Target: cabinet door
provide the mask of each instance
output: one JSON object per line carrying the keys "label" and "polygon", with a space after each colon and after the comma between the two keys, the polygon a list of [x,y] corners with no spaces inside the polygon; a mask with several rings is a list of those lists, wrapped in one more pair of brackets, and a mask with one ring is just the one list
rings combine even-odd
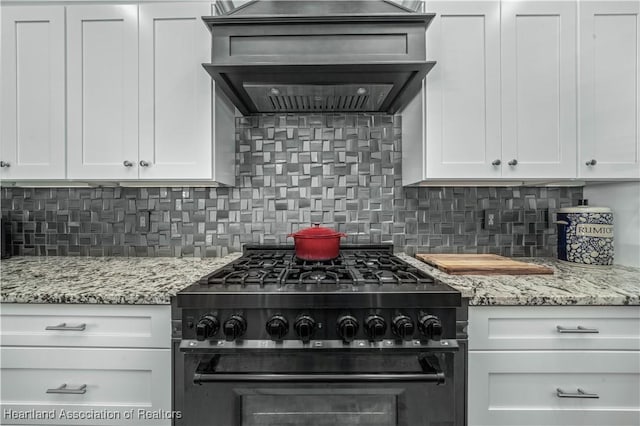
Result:
{"label": "cabinet door", "polygon": [[0,172],[0,179],[65,179],[65,121],[64,6],[2,6],[2,124],[0,148],[0,159],[4,162]]}
{"label": "cabinet door", "polygon": [[[634,351],[470,351],[468,358],[468,401],[470,426],[541,426],[588,425],[592,426],[615,425],[637,425],[640,418],[640,352]],[[598,397],[580,397],[578,389]]]}
{"label": "cabinet door", "polygon": [[478,2],[458,2],[442,1],[426,3],[428,11],[438,14],[427,32],[427,50],[429,59],[437,61],[437,65],[426,77],[427,100],[426,115],[426,131],[427,145],[426,156],[427,178],[499,178],[501,174],[501,165],[492,163],[501,158],[500,119],[500,1]]}
{"label": "cabinet door", "polygon": [[137,5],[126,4],[122,5],[67,6],[68,144],[68,177],[72,179],[136,179],[138,175],[138,42],[137,34],[138,20]]}
{"label": "cabinet door", "polygon": [[638,65],[640,61],[640,1],[614,2],[580,2],[579,34],[581,51],[580,62],[580,114],[579,175],[583,178],[640,178],[640,112],[638,103],[640,98],[640,73]]}
{"label": "cabinet door", "polygon": [[149,165],[145,167],[140,167],[140,179],[212,179],[212,115],[211,111],[212,81],[200,64],[211,61],[211,35],[200,18],[211,13],[210,3],[164,4],[140,4],[140,11],[140,159]]}
{"label": "cabinet door", "polygon": [[576,178],[576,1],[535,2],[531,1],[503,1],[501,10],[502,22],[502,112],[503,178]]}

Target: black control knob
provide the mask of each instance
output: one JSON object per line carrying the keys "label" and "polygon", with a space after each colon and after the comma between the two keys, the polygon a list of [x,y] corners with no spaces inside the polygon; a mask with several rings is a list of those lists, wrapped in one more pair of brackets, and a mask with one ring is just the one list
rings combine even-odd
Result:
{"label": "black control knob", "polygon": [[294,324],[294,328],[296,333],[303,343],[308,343],[313,336],[316,326],[316,322],[311,316],[307,315],[299,315],[296,320]]}
{"label": "black control knob", "polygon": [[392,331],[394,335],[403,340],[410,340],[413,336],[415,329],[415,325],[413,320],[409,316],[405,315],[398,315],[393,319],[392,326]]}
{"label": "black control knob", "polygon": [[233,341],[238,338],[244,335],[246,331],[247,325],[246,321],[243,316],[239,315],[233,315],[225,321],[223,325],[223,332],[227,341]]}
{"label": "black control knob", "polygon": [[443,330],[442,324],[439,318],[435,316],[431,315],[424,315],[420,317],[418,326],[421,332],[427,339],[439,341],[441,338]]}
{"label": "black control knob", "polygon": [[211,314],[207,314],[200,319],[196,325],[196,339],[199,341],[203,341],[210,338],[214,336],[218,333],[220,324],[219,323],[218,318]]}
{"label": "black control knob", "polygon": [[338,335],[344,342],[348,343],[354,340],[356,335],[359,328],[359,324],[356,318],[350,315],[346,315],[341,317],[337,319],[337,331]]}
{"label": "black control knob", "polygon": [[365,319],[364,326],[364,331],[369,340],[373,341],[377,341],[382,340],[386,332],[387,326],[386,322],[382,316],[376,315],[370,315]]}
{"label": "black control knob", "polygon": [[266,326],[266,330],[272,340],[278,341],[283,339],[287,334],[289,330],[289,324],[287,320],[284,316],[280,315],[274,315],[267,321]]}

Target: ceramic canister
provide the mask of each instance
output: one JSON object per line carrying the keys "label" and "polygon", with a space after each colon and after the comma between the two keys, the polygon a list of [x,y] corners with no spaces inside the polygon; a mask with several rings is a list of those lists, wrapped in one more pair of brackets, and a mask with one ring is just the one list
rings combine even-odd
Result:
{"label": "ceramic canister", "polygon": [[586,205],[559,209],[557,215],[558,237],[558,259],[580,264],[595,265],[613,265],[614,250],[613,243],[613,215],[610,209],[606,207],[591,207]]}

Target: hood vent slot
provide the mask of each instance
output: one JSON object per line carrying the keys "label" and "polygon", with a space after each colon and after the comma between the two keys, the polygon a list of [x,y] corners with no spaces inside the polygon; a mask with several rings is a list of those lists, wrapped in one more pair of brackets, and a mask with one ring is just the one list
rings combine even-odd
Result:
{"label": "hood vent slot", "polygon": [[212,62],[203,66],[243,115],[276,112],[384,112],[393,114],[402,108],[420,91],[422,80],[435,63],[426,61],[425,31],[435,15],[412,12],[406,8],[385,0],[355,1],[330,1],[308,0],[300,1],[256,0],[222,16],[202,17],[212,33]]}
{"label": "hood vent slot", "polygon": [[243,86],[252,101],[261,112],[364,112],[378,110],[392,88],[392,84],[384,85],[357,85],[351,84],[329,85],[270,85],[245,83]]}
{"label": "hood vent slot", "polygon": [[343,96],[320,98],[308,96],[268,96],[274,112],[308,112],[315,111],[326,112],[333,111],[356,112],[365,111],[364,107],[369,99],[369,96]]}

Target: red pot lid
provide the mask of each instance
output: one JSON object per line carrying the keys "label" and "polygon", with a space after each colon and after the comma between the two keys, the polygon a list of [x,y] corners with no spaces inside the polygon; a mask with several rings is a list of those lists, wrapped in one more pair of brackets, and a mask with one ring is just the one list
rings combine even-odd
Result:
{"label": "red pot lid", "polygon": [[297,232],[289,235],[294,237],[311,238],[326,238],[340,236],[344,236],[344,234],[337,232],[333,229],[319,226],[319,224],[313,224],[312,227],[302,229]]}

